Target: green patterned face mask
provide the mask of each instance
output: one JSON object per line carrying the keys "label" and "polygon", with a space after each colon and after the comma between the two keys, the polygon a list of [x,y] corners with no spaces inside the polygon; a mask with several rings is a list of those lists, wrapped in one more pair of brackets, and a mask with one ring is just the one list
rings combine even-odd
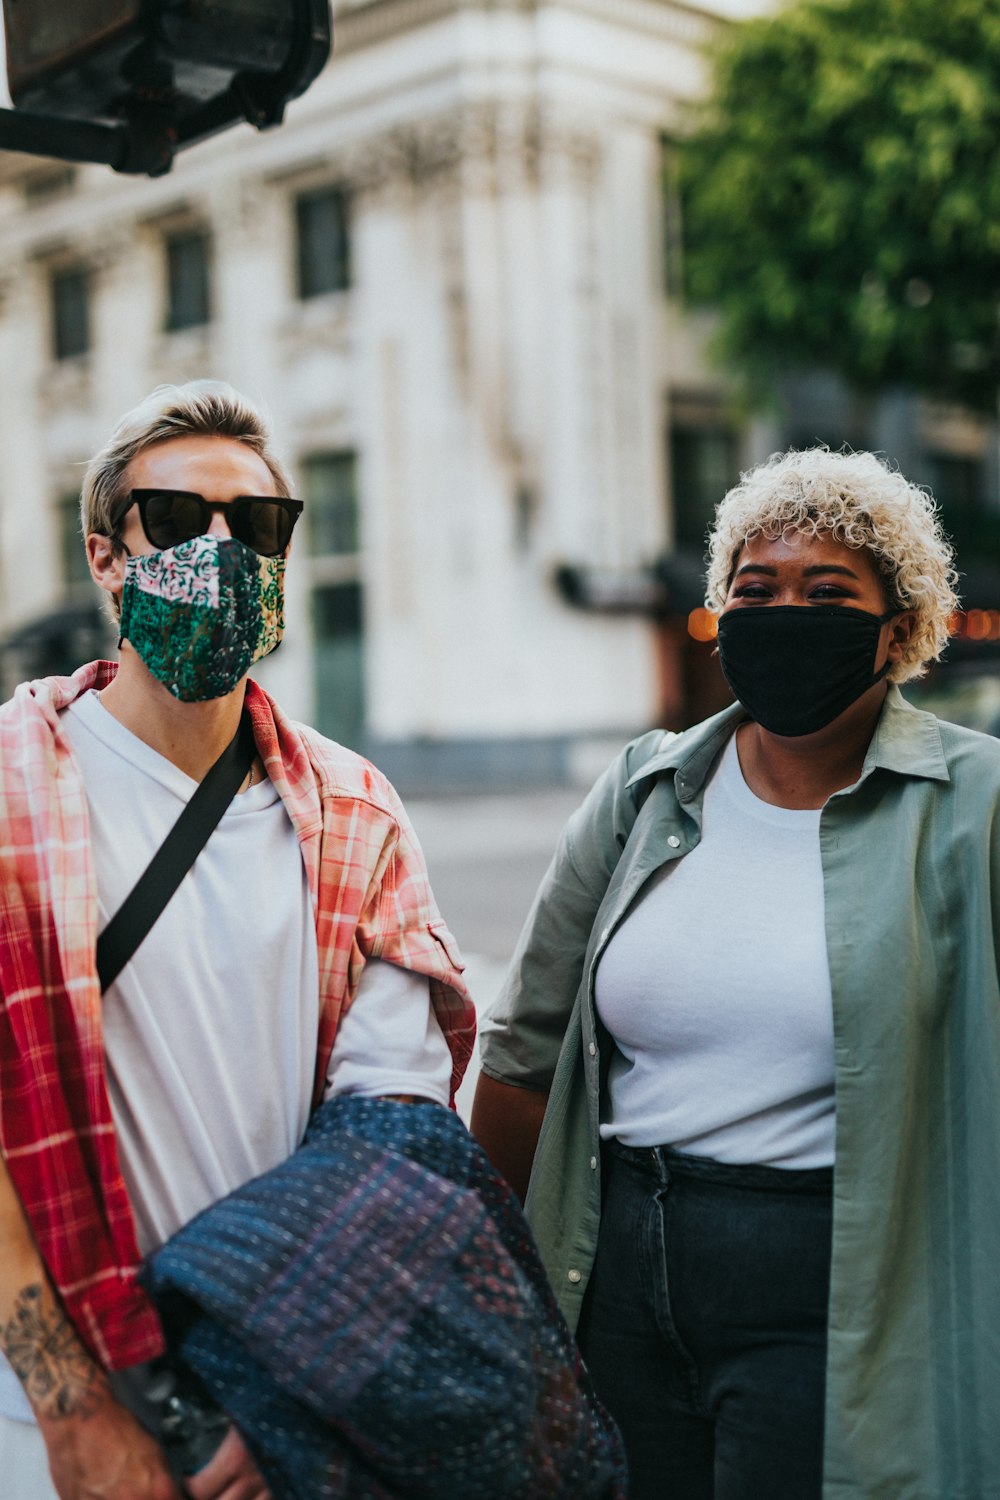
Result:
{"label": "green patterned face mask", "polygon": [[152,674],[181,702],[200,702],[224,696],[236,687],[252,664],[274,650],[282,638],[285,558],[262,557],[239,540],[201,535],[164,550],[127,558],[121,605],[120,638],[130,642]]}

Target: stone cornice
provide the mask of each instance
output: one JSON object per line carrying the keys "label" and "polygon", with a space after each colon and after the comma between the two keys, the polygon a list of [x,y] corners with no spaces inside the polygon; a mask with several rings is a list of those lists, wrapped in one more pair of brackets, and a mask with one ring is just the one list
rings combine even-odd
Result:
{"label": "stone cornice", "polygon": [[502,190],[537,181],[541,172],[562,170],[583,181],[591,181],[602,160],[604,142],[596,124],[568,107],[523,98],[468,100],[447,109],[342,143],[318,158],[311,155],[278,175],[262,174],[219,184],[211,198],[202,191],[171,197],[151,211],[145,204],[135,213],[124,200],[115,201],[113,214],[85,194],[73,197],[37,225],[30,215],[18,215],[4,239],[8,268],[78,262],[100,273],[113,273],[125,264],[145,231],[160,233],[177,223],[208,223],[217,233],[263,233],[265,221],[256,223],[260,194],[279,183],[285,194],[325,182],[339,182],[360,196],[409,194],[443,182],[487,185]]}
{"label": "stone cornice", "polygon": [[695,6],[671,0],[485,0],[389,0],[368,0],[338,11],[335,32],[335,57],[349,54],[464,11],[504,11],[527,14],[539,11],[546,4],[656,35],[665,40],[689,46],[699,46],[710,39],[724,23],[720,18]]}
{"label": "stone cornice", "polygon": [[697,48],[707,43],[717,34],[720,24],[719,19],[695,9],[661,0],[561,0],[567,9],[584,13],[596,18],[622,25],[631,30],[654,34],[663,40]]}
{"label": "stone cornice", "polygon": [[38,170],[38,159],[26,153],[15,152],[6,150],[0,150],[0,187],[12,184],[20,184],[30,175]]}
{"label": "stone cornice", "polygon": [[601,160],[602,141],[592,124],[568,112],[529,101],[468,101],[453,109],[370,136],[329,156],[328,170],[353,191],[366,194],[405,190],[460,175],[469,183],[469,173],[487,174],[498,188],[536,179],[543,162],[558,163],[585,178],[591,177]]}
{"label": "stone cornice", "polygon": [[461,7],[462,0],[369,0],[365,3],[340,10],[335,17],[334,58],[370,47],[390,38],[430,24],[442,18],[456,14]]}

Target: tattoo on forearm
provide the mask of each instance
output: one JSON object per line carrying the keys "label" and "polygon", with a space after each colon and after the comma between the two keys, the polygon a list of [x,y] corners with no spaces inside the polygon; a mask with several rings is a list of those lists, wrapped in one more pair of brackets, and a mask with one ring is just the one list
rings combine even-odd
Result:
{"label": "tattoo on forearm", "polygon": [[100,1373],[81,1345],[78,1336],[59,1305],[50,1298],[44,1297],[42,1284],[36,1283],[23,1288],[16,1299],[12,1316],[2,1331],[2,1345],[8,1359],[36,1410],[46,1417],[90,1416],[98,1408],[103,1391],[103,1381]]}

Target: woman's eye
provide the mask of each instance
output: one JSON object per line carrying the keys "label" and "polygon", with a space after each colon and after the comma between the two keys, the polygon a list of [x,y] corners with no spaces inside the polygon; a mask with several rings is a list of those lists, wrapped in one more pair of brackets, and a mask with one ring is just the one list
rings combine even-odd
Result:
{"label": "woman's eye", "polygon": [[765,599],[771,597],[771,591],[759,583],[750,583],[739,586],[734,592],[734,597],[741,599]]}
{"label": "woman's eye", "polygon": [[851,597],[850,592],[842,586],[833,584],[827,584],[818,586],[809,592],[810,599],[834,600],[845,599]]}

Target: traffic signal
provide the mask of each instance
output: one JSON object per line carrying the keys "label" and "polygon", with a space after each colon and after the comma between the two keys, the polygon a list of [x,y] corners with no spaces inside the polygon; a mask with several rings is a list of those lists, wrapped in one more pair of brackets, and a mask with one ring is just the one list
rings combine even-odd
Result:
{"label": "traffic signal", "polygon": [[0,146],[78,159],[106,161],[120,170],[156,173],[168,169],[175,151],[242,119],[262,129],[280,122],[286,102],[306,90],[329,56],[332,32],[328,0],[2,0],[7,52],[8,84],[15,110],[0,112]]}

